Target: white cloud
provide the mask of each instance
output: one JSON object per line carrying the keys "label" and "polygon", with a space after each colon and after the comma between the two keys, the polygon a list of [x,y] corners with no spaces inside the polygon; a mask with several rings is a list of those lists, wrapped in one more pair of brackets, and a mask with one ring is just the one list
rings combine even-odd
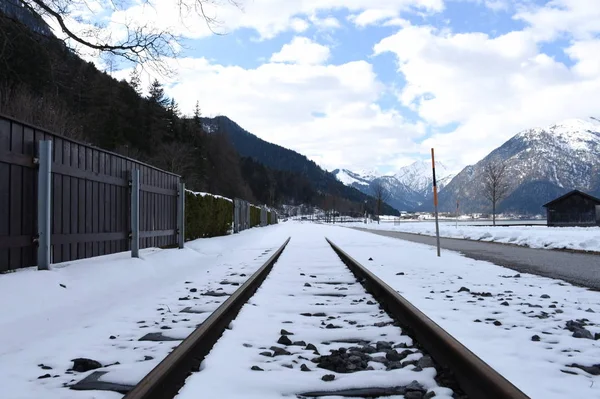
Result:
{"label": "white cloud", "polygon": [[393,52],[397,57],[400,70],[407,82],[398,97],[404,105],[410,106],[433,128],[439,130],[446,125],[458,123],[458,128],[449,133],[438,133],[423,142],[420,151],[424,155],[434,146],[441,160],[447,160],[453,168],[478,161],[489,152],[522,129],[549,124],[564,118],[585,117],[597,113],[597,105],[600,101],[599,41],[574,42],[566,51],[577,64],[571,68],[540,52],[536,34],[529,30],[514,32],[495,38],[482,33],[455,34],[430,27],[409,26],[375,44],[374,53]]}
{"label": "white cloud", "polygon": [[[319,18],[315,17],[321,12],[343,9],[355,14],[363,15],[358,19],[362,23],[378,19],[368,15],[374,13],[390,17],[398,16],[401,12],[414,9],[426,12],[440,12],[443,8],[443,0],[309,0],[301,1],[279,0],[254,0],[242,1],[242,9],[231,6],[228,2],[216,0],[204,2],[204,10],[209,17],[217,20],[221,23],[213,25],[213,29],[220,32],[232,32],[241,28],[249,28],[257,31],[261,39],[270,39],[283,32],[289,31],[302,32],[309,27],[309,22],[320,28],[336,28],[340,26],[336,18],[330,17]],[[129,8],[112,12],[110,27],[116,29],[126,23],[146,24],[179,35],[190,38],[199,38],[208,36],[212,33],[203,19],[192,7],[188,9],[179,7],[180,0],[151,0],[147,2],[133,2]],[[106,6],[105,10],[113,11],[111,6]],[[188,4],[193,4],[193,0],[188,0]],[[308,17],[308,21],[302,17]]]}
{"label": "white cloud", "polygon": [[[168,60],[178,72],[177,78],[167,83],[167,93],[178,101],[183,112],[191,114],[197,99],[205,115],[226,114],[246,129],[266,140],[300,152],[330,170],[336,167],[371,168],[375,165],[393,165],[398,158],[418,149],[413,140],[425,133],[425,125],[408,123],[395,111],[382,110],[376,103],[386,88],[378,81],[371,64],[364,61],[358,61],[337,65],[268,63],[253,69],[246,69],[236,66],[223,66],[204,59],[184,58],[176,61]],[[127,77],[130,71],[120,71],[117,77]],[[148,85],[149,79],[146,75],[144,85]]]}
{"label": "white cloud", "polygon": [[542,6],[536,5],[521,6],[520,10],[513,18],[524,21],[530,25],[530,30],[538,40],[551,41],[564,34],[574,37],[576,39],[591,39],[595,35],[600,33],[600,7],[597,0],[551,0]]}
{"label": "white cloud", "polygon": [[398,11],[391,9],[369,9],[365,10],[358,14],[350,16],[350,20],[356,25],[360,27],[364,27],[370,25],[386,20],[397,17]]}
{"label": "white cloud", "polygon": [[295,37],[290,44],[285,44],[279,52],[272,55],[270,60],[273,62],[289,62],[299,64],[322,64],[330,57],[330,49],[326,46],[317,43],[305,37]]}

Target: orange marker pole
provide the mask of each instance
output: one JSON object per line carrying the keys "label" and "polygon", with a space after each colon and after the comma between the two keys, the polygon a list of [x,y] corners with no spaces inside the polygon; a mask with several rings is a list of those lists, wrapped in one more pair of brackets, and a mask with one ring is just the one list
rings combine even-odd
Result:
{"label": "orange marker pole", "polygon": [[439,233],[438,210],[438,206],[437,187],[435,169],[435,163],[434,150],[432,147],[431,150],[432,163],[433,181],[434,205],[435,216],[436,230],[437,252],[437,256],[439,257],[441,256],[440,251],[440,238]]}

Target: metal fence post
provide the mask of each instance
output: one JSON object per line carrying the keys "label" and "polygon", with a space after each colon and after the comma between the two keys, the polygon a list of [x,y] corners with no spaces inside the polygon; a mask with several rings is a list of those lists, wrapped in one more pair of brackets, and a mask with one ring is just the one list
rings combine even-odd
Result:
{"label": "metal fence post", "polygon": [[180,183],[180,187],[179,194],[177,211],[178,213],[178,240],[179,249],[183,249],[185,240],[185,183]]}
{"label": "metal fence post", "polygon": [[131,256],[139,259],[139,198],[140,188],[139,173],[139,169],[133,169],[132,172],[131,199]]}
{"label": "metal fence post", "polygon": [[39,159],[38,182],[38,206],[37,219],[38,241],[38,270],[49,270],[50,261],[51,217],[51,170],[52,148],[52,141],[39,141]]}

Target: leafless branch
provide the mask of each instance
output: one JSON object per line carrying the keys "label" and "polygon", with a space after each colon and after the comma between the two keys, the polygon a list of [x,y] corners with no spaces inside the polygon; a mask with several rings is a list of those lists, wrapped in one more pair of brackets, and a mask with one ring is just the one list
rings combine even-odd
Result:
{"label": "leafless branch", "polygon": [[[103,53],[109,53],[139,65],[149,65],[151,69],[168,76],[170,69],[165,63],[165,58],[176,58],[181,42],[180,37],[175,35],[168,30],[163,30],[147,24],[139,26],[131,21],[126,21],[123,25],[125,31],[123,40],[114,40],[101,26],[95,25],[90,21],[80,21],[93,26],[88,29],[78,32],[74,31],[69,23],[70,11],[74,5],[81,5],[92,10],[86,0],[9,0],[26,8],[35,13],[53,19],[58,25],[63,34],[69,39],[80,46]],[[221,24],[217,17],[208,13],[206,7],[210,5],[217,6],[228,3],[239,8],[241,7],[239,0],[176,0],[182,22],[186,14],[195,13],[203,18],[212,33],[220,35],[224,33],[215,31],[215,27]],[[122,7],[121,0],[110,0],[111,7],[116,10]],[[143,4],[152,6],[154,0],[143,0]],[[100,33],[104,32],[104,36]]]}

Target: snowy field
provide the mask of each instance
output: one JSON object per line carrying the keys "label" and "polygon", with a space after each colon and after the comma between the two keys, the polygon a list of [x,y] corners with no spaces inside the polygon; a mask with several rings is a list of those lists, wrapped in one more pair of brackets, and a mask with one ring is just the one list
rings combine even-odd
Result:
{"label": "snowy field", "polygon": [[[87,357],[98,361],[122,383],[135,383],[167,354],[177,342],[154,343],[137,340],[145,334],[158,332],[180,340],[208,315],[180,312],[187,307],[212,311],[224,298],[202,294],[221,292],[230,293],[268,258],[270,252],[291,235],[290,247],[281,257],[291,262],[291,270],[278,269],[278,263],[250,306],[260,308],[260,312],[243,311],[227,333],[238,344],[235,348],[217,344],[214,351],[227,356],[205,361],[203,367],[214,381],[223,381],[224,387],[213,384],[211,389],[229,391],[239,384],[254,393],[295,392],[301,387],[314,388],[386,383],[386,375],[367,381],[358,374],[335,374],[335,380],[327,383],[320,379],[326,370],[316,369],[307,355],[306,364],[313,372],[301,373],[297,363],[288,371],[281,369],[277,359],[263,366],[258,363],[272,360],[255,352],[276,344],[280,331],[269,327],[288,321],[292,340],[311,340],[325,354],[322,333],[336,334],[336,329],[320,329],[317,334],[308,330],[314,317],[306,317],[301,325],[293,313],[307,312],[344,312],[342,304],[318,307],[324,310],[309,309],[303,296],[285,298],[286,284],[298,284],[299,269],[324,273],[329,272],[319,260],[334,253],[324,243],[325,235],[383,279],[441,326],[532,398],[600,397],[600,343],[594,337],[600,337],[600,294],[556,280],[525,274],[446,251],[438,258],[433,247],[374,235],[346,228],[308,223],[287,222],[279,225],[249,230],[233,236],[196,240],[185,250],[145,250],[140,260],[129,259],[127,253],[63,264],[48,272],[26,270],[0,276],[0,299],[5,305],[0,323],[0,398],[121,398],[117,393],[68,390],[62,386],[80,380],[92,372],[67,371],[73,366],[72,358]],[[351,331],[354,338],[370,337],[372,326],[359,327],[360,323]],[[276,384],[262,387],[256,381],[267,378],[276,367]],[[245,338],[249,318],[257,320],[248,331],[259,332],[260,338]],[[428,367],[422,369],[423,386],[431,383]],[[391,325],[379,328],[396,341]],[[265,372],[249,370],[252,365],[260,366]],[[344,272],[331,269],[339,280]]]}
{"label": "snowy field", "polygon": [[[467,226],[459,223],[458,227],[452,222],[440,222],[440,236],[444,237],[453,238],[485,241],[547,249],[567,249],[600,252],[600,227],[591,227],[587,228],[575,227],[519,226]],[[345,223],[344,226],[393,231],[435,236],[436,232],[435,223],[431,221],[423,222],[408,222],[361,223]]]}
{"label": "snowy field", "polygon": [[208,314],[186,314],[178,312],[188,306],[202,306],[209,310],[215,310],[224,298],[199,295],[208,291],[233,292],[237,286],[220,284],[233,269],[239,275],[231,281],[241,283],[266,261],[271,254],[264,252],[278,248],[286,238],[272,226],[245,231],[234,236],[220,237],[186,243],[187,249],[140,250],[141,259],[131,259],[129,252],[54,265],[49,273],[31,269],[0,275],[0,300],[4,305],[0,319],[0,399],[107,398],[121,398],[120,394],[111,392],[77,391],[64,389],[62,384],[72,384],[88,374],[68,370],[73,367],[72,359],[89,358],[106,365],[121,363],[105,369],[119,371],[125,382],[138,380],[163,359],[175,344],[167,343],[158,347],[152,342],[137,341],[146,333],[161,332],[172,337],[185,338]]}

